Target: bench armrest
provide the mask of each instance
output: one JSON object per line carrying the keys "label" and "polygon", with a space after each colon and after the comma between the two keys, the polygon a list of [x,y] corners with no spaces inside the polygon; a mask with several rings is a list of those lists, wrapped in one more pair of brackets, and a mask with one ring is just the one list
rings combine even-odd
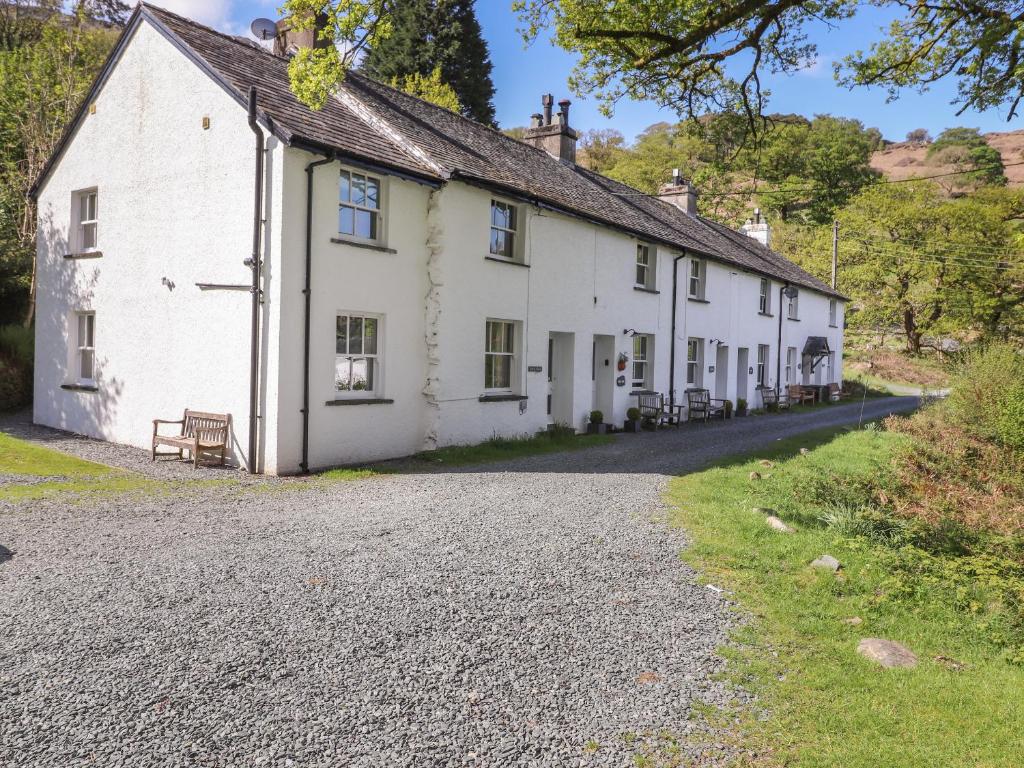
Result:
{"label": "bench armrest", "polygon": [[185,420],[172,420],[154,419],[153,421],[154,425],[159,424],[183,424]]}

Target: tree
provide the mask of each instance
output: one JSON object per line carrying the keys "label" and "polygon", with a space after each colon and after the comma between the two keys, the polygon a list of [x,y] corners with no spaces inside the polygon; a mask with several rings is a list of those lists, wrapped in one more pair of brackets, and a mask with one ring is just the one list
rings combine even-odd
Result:
{"label": "tree", "polygon": [[929,147],[926,157],[929,163],[935,165],[952,166],[963,173],[949,179],[945,185],[948,192],[962,191],[984,185],[1007,185],[1001,154],[988,144],[977,128],[956,127],[943,131]]}
{"label": "tree", "polygon": [[396,5],[392,15],[390,34],[369,48],[360,66],[368,75],[385,82],[412,76],[430,77],[439,70],[441,80],[455,91],[462,114],[490,126],[494,123],[492,68],[487,47],[474,11],[472,0],[411,0]]}
{"label": "tree", "polygon": [[599,173],[604,173],[615,164],[625,150],[625,138],[619,131],[612,129],[593,129],[585,132],[579,138],[577,150],[577,164]]}
{"label": "tree", "polygon": [[921,128],[917,128],[910,131],[906,134],[906,141],[919,144],[927,144],[931,143],[932,139],[927,129]]}
{"label": "tree", "polygon": [[398,76],[393,77],[391,81],[392,86],[419,98],[458,113],[461,109],[459,99],[453,88],[443,81],[440,68],[436,67],[427,77],[417,73],[404,76],[401,80]]}

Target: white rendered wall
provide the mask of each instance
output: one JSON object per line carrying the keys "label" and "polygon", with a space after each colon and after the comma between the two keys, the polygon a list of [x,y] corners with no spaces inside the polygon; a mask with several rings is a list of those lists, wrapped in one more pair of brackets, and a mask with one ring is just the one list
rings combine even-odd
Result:
{"label": "white rendered wall", "polygon": [[[250,298],[249,292],[200,291],[196,283],[246,283],[251,276],[243,264],[251,245],[254,145],[244,110],[148,24],[142,23],[95,101],[96,112],[87,116],[39,194],[39,245],[34,420],[39,423],[116,442],[149,448],[153,418],[180,418],[185,408],[230,413],[235,418],[230,452],[244,455],[247,442]],[[100,259],[67,260],[73,191],[91,187],[98,189]],[[95,311],[97,393],[62,390],[74,380],[69,349],[75,342],[70,316],[81,310]],[[202,118],[210,117],[210,129],[202,129]]]}

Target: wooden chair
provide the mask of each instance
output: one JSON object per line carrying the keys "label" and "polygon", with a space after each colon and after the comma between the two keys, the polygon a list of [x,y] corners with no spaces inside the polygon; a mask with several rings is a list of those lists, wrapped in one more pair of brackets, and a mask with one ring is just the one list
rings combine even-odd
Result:
{"label": "wooden chair", "polygon": [[830,383],[828,386],[830,400],[835,401],[840,401],[848,398],[852,395],[849,391],[843,390],[839,384],[835,383]]}
{"label": "wooden chair", "polygon": [[765,386],[759,386],[756,390],[760,393],[763,406],[765,410],[772,411],[790,408],[790,401],[788,397],[780,398],[778,391],[773,388]]}
{"label": "wooden chair", "polygon": [[811,388],[806,388],[800,385],[790,385],[788,388],[788,397],[790,401],[801,404],[813,404],[816,399],[816,391]]}
{"label": "wooden chair", "polygon": [[705,422],[710,418],[719,416],[725,420],[726,415],[725,400],[711,398],[708,390],[701,388],[690,388],[685,391],[687,398],[688,420],[692,420],[696,417],[702,418]]}
{"label": "wooden chair", "polygon": [[[202,451],[219,452],[221,465],[225,464],[225,455],[231,420],[230,414],[218,414],[188,410],[185,410],[182,420],[165,420],[157,419],[153,420],[152,460],[157,459],[157,445],[164,445],[176,448],[178,457],[182,459],[184,450],[189,450],[195,469],[198,465]],[[160,424],[181,424],[180,434],[175,435],[160,435],[158,430]]]}
{"label": "wooden chair", "polygon": [[641,421],[648,423],[653,423],[656,428],[666,423],[674,423],[677,428],[681,421],[680,414],[682,405],[671,408],[666,405],[664,395],[657,393],[642,393],[637,396],[637,406],[641,414]]}

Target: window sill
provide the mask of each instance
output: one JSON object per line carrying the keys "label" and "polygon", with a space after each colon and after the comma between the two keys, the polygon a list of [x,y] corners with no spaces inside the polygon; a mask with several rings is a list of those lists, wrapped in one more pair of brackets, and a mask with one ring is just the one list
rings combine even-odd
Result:
{"label": "window sill", "polygon": [[527,396],[515,394],[507,393],[505,394],[490,394],[482,395],[478,398],[479,402],[516,402],[528,400]]}
{"label": "window sill", "polygon": [[767,312],[759,312],[758,314],[761,316],[769,318],[773,318],[775,316],[771,313]]}
{"label": "window sill", "polygon": [[800,318],[788,317],[787,318],[788,321],[796,322],[800,322]]}
{"label": "window sill", "polygon": [[382,245],[369,242],[365,242],[344,238],[331,237],[331,242],[337,244],[341,244],[369,250],[391,254],[397,254],[397,250]]}
{"label": "window sill", "polygon": [[629,396],[635,396],[644,395],[657,394],[654,390],[646,389],[639,389],[637,390],[633,390],[629,392]]}
{"label": "window sill", "polygon": [[697,303],[706,304],[712,303],[708,300],[691,296],[688,296],[688,301]]}
{"label": "window sill", "polygon": [[63,259],[68,260],[88,259],[99,258],[103,257],[103,251],[93,251],[69,253],[63,255]]}
{"label": "window sill", "polygon": [[484,257],[487,260],[494,262],[521,267],[528,268],[531,266],[524,262],[492,256],[489,255]]}
{"label": "window sill", "polygon": [[838,328],[838,325],[833,323],[830,323],[829,326],[831,328]]}
{"label": "window sill", "polygon": [[80,384],[62,384],[61,389],[69,391],[90,392],[98,392],[98,388],[96,385]]}
{"label": "window sill", "polygon": [[658,290],[637,285],[632,288],[636,291],[648,293],[657,295],[661,293]]}
{"label": "window sill", "polygon": [[393,399],[369,397],[364,398],[342,398],[326,401],[325,405],[330,406],[348,406],[367,405],[390,404],[394,403]]}

